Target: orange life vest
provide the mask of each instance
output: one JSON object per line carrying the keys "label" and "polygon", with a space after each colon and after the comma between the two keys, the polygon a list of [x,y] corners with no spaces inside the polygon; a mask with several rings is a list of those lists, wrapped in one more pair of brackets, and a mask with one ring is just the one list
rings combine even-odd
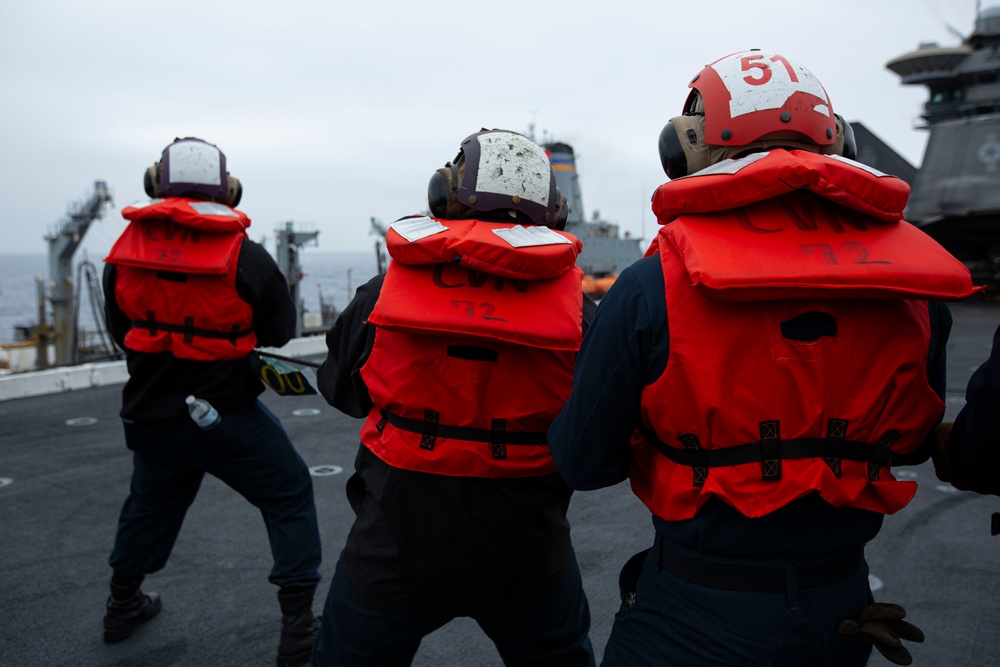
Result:
{"label": "orange life vest", "polygon": [[145,205],[126,207],[121,214],[131,222],[113,246],[105,261],[117,265],[116,296],[119,307],[130,318],[132,326],[125,338],[125,347],[138,352],[153,353],[168,352],[178,358],[202,360],[227,360],[245,357],[256,346],[252,308],[236,292],[236,273],[240,248],[250,221],[244,213],[217,203],[181,198],[156,199]]}
{"label": "orange life vest", "polygon": [[482,477],[528,477],[556,471],[544,435],[571,392],[574,361],[582,338],[581,270],[574,263],[582,244],[573,235],[546,230],[542,233],[558,234],[569,243],[515,248],[494,233],[513,225],[469,220],[425,220],[448,228],[410,243],[390,227],[386,245],[392,259],[369,323],[377,327],[373,348],[360,373],[375,405],[361,430],[362,443],[389,465],[407,470],[453,476]]}
{"label": "orange life vest", "polygon": [[[889,470],[893,454],[913,451],[940,418],[945,406],[929,384],[926,373],[930,328],[926,299],[958,300],[975,292],[968,270],[923,233],[901,220],[906,184],[850,162],[805,152],[781,150],[724,165],[729,170],[667,182],[654,195],[654,210],[664,225],[650,249],[661,256],[669,318],[670,352],[665,373],[642,391],[642,427],[633,437],[632,490],[655,514],[670,521],[692,518],[711,495],[719,497],[748,517],[760,517],[814,491],[835,507],[851,506],[888,514],[905,507],[915,492],[916,483],[896,481]],[[798,340],[792,330],[804,319],[822,336],[814,340]],[[698,211],[705,201],[728,209]],[[697,213],[684,213],[685,203]]]}

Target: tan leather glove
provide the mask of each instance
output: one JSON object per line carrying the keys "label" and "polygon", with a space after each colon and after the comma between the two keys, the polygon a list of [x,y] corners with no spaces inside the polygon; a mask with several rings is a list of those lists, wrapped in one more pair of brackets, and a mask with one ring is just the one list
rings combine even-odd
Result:
{"label": "tan leather glove", "polygon": [[924,642],[924,634],[919,628],[903,619],[906,613],[901,605],[887,603],[875,603],[864,606],[857,620],[845,620],[838,625],[837,634],[847,636],[859,636],[872,643],[886,659],[897,665],[910,665],[913,660],[911,654],[902,644],[901,639],[918,642]]}
{"label": "tan leather glove", "polygon": [[953,484],[953,477],[948,450],[948,445],[954,422],[942,422],[934,427],[925,440],[931,446],[931,456],[936,475],[940,481]]}

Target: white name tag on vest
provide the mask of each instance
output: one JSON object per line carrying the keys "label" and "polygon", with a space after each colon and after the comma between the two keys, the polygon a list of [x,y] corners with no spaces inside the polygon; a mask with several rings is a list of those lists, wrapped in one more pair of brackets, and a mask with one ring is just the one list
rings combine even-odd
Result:
{"label": "white name tag on vest", "polygon": [[561,244],[571,244],[572,241],[547,227],[537,226],[527,228],[519,225],[510,228],[500,229],[494,229],[493,232],[499,237],[515,248]]}
{"label": "white name tag on vest", "polygon": [[421,217],[409,218],[392,223],[390,227],[409,242],[413,242],[426,237],[443,231],[447,231],[447,227],[444,226],[437,221],[425,216]]}

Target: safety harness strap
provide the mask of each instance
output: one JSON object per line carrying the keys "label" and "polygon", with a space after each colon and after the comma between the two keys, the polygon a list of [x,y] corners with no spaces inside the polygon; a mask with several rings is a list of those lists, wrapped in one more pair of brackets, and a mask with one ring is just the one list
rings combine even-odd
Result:
{"label": "safety harness strap", "polygon": [[841,471],[840,461],[844,459],[867,462],[869,481],[878,481],[880,467],[889,465],[891,458],[891,445],[900,435],[894,431],[888,431],[876,444],[847,440],[843,435],[846,431],[846,420],[830,420],[828,436],[824,438],[781,439],[778,421],[767,421],[760,424],[761,441],[714,449],[703,449],[694,434],[685,434],[678,436],[683,449],[665,444],[650,427],[644,425],[640,430],[659,452],[675,463],[693,468],[693,485],[699,487],[703,485],[710,469],[760,462],[762,480],[777,481],[781,479],[781,461],[785,459],[823,458],[839,478]]}
{"label": "safety harness strap", "polygon": [[846,440],[846,434],[849,421],[841,419],[829,419],[828,424],[827,441],[829,445],[829,454],[824,457],[827,464],[837,478],[842,477],[842,460],[844,456],[844,444]]}
{"label": "safety harness strap", "polygon": [[515,432],[506,430],[506,419],[493,419],[489,429],[440,424],[437,420],[439,415],[433,411],[425,411],[425,420],[402,417],[383,408],[380,412],[382,417],[379,423],[383,429],[385,421],[397,428],[422,435],[421,448],[432,449],[434,439],[438,437],[490,443],[493,458],[498,459],[507,458],[506,445],[531,445],[542,446],[547,445],[546,432]]}
{"label": "safety harness strap", "polygon": [[235,325],[228,331],[220,331],[201,328],[193,326],[193,318],[187,317],[183,325],[170,324],[157,321],[152,311],[147,311],[147,319],[130,321],[133,327],[148,329],[151,335],[155,336],[160,331],[183,334],[185,342],[190,343],[195,336],[218,339],[229,340],[235,347],[238,339],[253,334],[253,328],[241,330]]}

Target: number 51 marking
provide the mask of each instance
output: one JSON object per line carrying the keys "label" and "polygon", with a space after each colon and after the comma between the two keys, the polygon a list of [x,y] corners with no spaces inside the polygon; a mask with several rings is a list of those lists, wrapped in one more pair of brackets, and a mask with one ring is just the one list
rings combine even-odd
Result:
{"label": "number 51 marking", "polygon": [[[772,71],[770,65],[765,62],[758,62],[765,56],[761,55],[742,56],[741,61],[742,71],[750,73],[743,78],[745,82],[750,85],[762,85],[767,83],[772,77]],[[782,56],[776,55],[770,58],[770,62],[779,62],[784,65],[790,79],[794,83],[798,83],[798,77],[790,63]],[[752,70],[759,70],[757,73]]]}

